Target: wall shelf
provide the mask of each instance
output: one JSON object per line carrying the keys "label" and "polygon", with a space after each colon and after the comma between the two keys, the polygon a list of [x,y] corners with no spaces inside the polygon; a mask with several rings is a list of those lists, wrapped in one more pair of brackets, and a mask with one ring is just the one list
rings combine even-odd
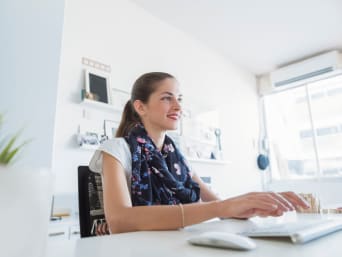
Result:
{"label": "wall shelf", "polygon": [[189,136],[183,136],[183,140],[185,141],[189,141],[194,143],[196,144],[212,146],[216,146],[216,141],[210,140],[209,139],[207,140],[197,138]]}
{"label": "wall shelf", "polygon": [[224,165],[229,164],[232,162],[223,160],[207,159],[201,159],[187,158],[185,159],[192,163],[198,163],[207,164]]}
{"label": "wall shelf", "polygon": [[99,145],[92,145],[84,144],[79,146],[80,149],[94,151],[98,149],[99,147]]}
{"label": "wall shelf", "polygon": [[113,105],[97,101],[87,99],[83,99],[81,103],[82,106],[87,107],[94,108],[99,110],[103,110],[111,112],[122,112],[122,108],[117,107]]}

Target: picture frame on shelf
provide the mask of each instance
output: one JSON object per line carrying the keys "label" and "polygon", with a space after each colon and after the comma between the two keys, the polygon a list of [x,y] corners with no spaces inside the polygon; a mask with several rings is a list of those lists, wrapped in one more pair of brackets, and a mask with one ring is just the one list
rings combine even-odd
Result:
{"label": "picture frame on shelf", "polygon": [[85,78],[85,91],[84,98],[95,101],[101,102],[106,104],[110,104],[112,103],[111,99],[111,95],[110,74],[108,73],[102,72],[98,70],[92,69],[86,69],[84,70]]}
{"label": "picture frame on shelf", "polygon": [[118,128],[119,125],[118,122],[110,120],[104,120],[104,134],[107,139],[111,139],[115,138],[116,132]]}
{"label": "picture frame on shelf", "polygon": [[112,105],[120,109],[123,109],[125,105],[130,98],[130,93],[120,89],[114,88],[113,89],[112,87],[111,92]]}

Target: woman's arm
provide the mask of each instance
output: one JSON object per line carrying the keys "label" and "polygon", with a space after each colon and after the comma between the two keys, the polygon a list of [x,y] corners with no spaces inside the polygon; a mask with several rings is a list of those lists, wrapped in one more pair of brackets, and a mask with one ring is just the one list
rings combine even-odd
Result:
{"label": "woman's arm", "polygon": [[[124,170],[120,162],[110,155],[103,153],[103,189],[105,216],[111,232],[116,233],[143,230],[170,230],[179,228],[183,226],[182,212],[179,206],[175,205],[144,206],[132,207],[131,200],[127,184]],[[206,203],[202,203],[188,204],[183,206],[184,210],[184,225],[189,225],[201,222],[217,216],[217,210],[218,204],[215,202],[210,202]]]}
{"label": "woman's arm", "polygon": [[206,202],[219,200],[221,199],[212,192],[212,191],[202,180],[195,172],[192,177],[193,180],[199,184],[200,188],[200,196],[202,201]]}
{"label": "woman's arm", "polygon": [[[216,217],[251,217],[257,215],[267,215],[278,216],[283,214],[283,212],[293,209],[292,205],[279,195],[271,193],[252,193],[221,201],[214,201],[186,204],[183,205],[184,211],[184,225],[183,223],[182,210],[180,206],[174,205],[143,206],[133,207],[131,201],[124,170],[120,162],[110,155],[103,153],[103,189],[104,205],[106,220],[109,226],[111,233],[117,233],[144,230],[171,230],[198,223]],[[305,207],[305,203],[295,198],[292,202]]]}

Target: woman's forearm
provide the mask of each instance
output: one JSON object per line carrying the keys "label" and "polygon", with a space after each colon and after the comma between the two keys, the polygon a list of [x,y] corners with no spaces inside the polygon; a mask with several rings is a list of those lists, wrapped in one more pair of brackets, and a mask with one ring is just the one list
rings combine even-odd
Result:
{"label": "woman's forearm", "polygon": [[169,205],[147,206],[126,207],[119,210],[109,212],[106,215],[106,219],[110,228],[111,233],[117,233],[146,230],[174,230],[186,226],[194,224],[217,217],[218,217],[218,201],[212,201],[212,202],[185,204],[183,206],[183,212],[180,205]]}

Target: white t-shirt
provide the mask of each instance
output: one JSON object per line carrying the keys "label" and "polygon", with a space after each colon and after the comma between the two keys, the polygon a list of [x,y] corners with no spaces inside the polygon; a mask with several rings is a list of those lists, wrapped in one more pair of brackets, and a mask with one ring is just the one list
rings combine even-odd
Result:
{"label": "white t-shirt", "polygon": [[106,141],[97,149],[89,163],[89,168],[94,172],[100,173],[102,176],[103,168],[103,152],[104,152],[112,156],[120,162],[124,169],[129,190],[130,190],[132,170],[132,156],[130,151],[129,146],[126,141],[122,136],[118,138],[114,138]]}

